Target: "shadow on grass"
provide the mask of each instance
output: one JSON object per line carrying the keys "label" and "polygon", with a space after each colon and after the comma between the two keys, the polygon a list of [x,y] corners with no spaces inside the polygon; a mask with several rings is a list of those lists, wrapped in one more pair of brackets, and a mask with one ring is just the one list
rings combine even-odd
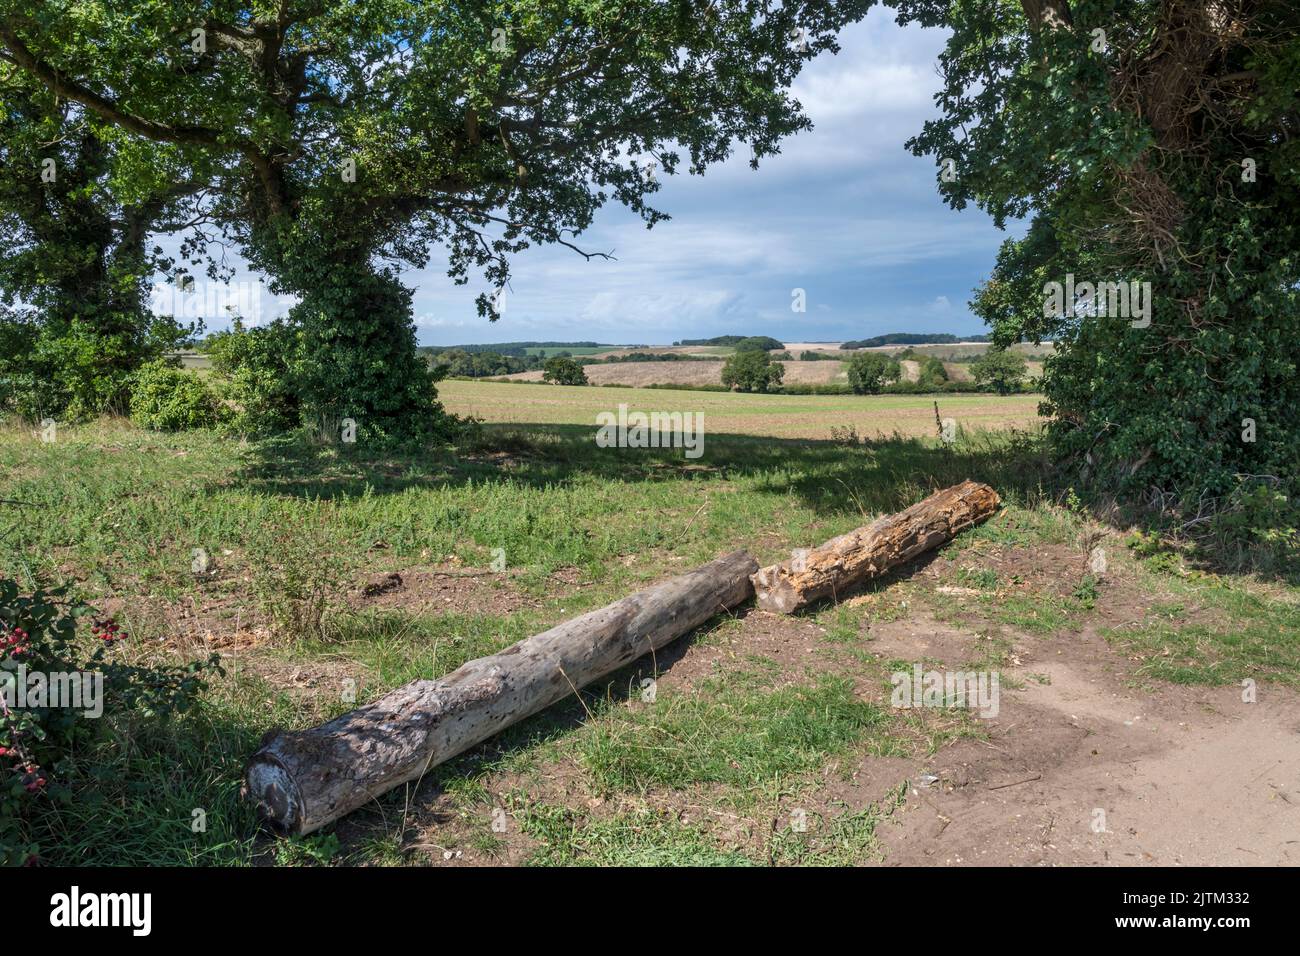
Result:
{"label": "shadow on grass", "polygon": [[316,499],[400,493],[409,489],[453,487],[471,482],[509,481],[538,489],[592,478],[627,483],[681,480],[711,481],[754,480],[753,490],[794,496],[821,515],[895,511],[914,502],[918,491],[936,490],[970,478],[989,483],[1006,499],[1030,505],[1047,495],[1052,472],[1038,437],[1024,432],[975,432],[946,447],[934,440],[898,436],[854,443],[825,440],[797,440],[733,434],[707,434],[703,457],[688,460],[679,449],[597,448],[591,427],[576,425],[485,425],[482,438],[471,446],[371,457],[350,446],[316,444],[295,436],[256,443],[237,479],[247,488],[266,493]]}
{"label": "shadow on grass", "polygon": [[[990,484],[1006,502],[1028,507],[1070,498],[1099,525],[1126,531],[1135,525],[1159,528],[1162,520],[1132,505],[1120,507],[1109,487],[1088,487],[1053,463],[1041,434],[1017,430],[964,432],[950,446],[929,438],[894,436],[861,441],[807,440],[709,432],[700,459],[686,459],[680,449],[601,448],[595,445],[592,426],[500,423],[482,426],[481,438],[469,445],[371,457],[353,446],[323,445],[296,435],[255,444],[236,479],[249,489],[270,494],[315,499],[395,494],[414,488],[447,488],[473,483],[508,482],[537,489],[593,480],[632,484],[677,481],[723,482],[746,481],[750,491],[793,498],[823,517],[860,513],[864,518],[900,510],[932,492],[969,478]],[[1189,554],[1202,569],[1225,574],[1253,573],[1262,578],[1300,587],[1300,561],[1276,559],[1273,549],[1255,547],[1261,554],[1242,559],[1240,546],[1208,538],[1190,543]]]}

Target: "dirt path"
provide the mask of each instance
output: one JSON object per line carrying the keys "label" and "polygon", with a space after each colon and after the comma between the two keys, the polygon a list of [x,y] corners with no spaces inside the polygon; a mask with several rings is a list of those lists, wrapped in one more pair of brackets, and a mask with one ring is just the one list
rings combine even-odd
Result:
{"label": "dirt path", "polygon": [[[1002,671],[1025,682],[1022,689],[1002,689],[1000,713],[987,723],[988,740],[965,739],[909,766],[907,802],[879,832],[887,848],[886,865],[1221,865],[1300,864],[1300,695],[1284,688],[1260,687],[1256,703],[1243,703],[1241,687],[1207,688],[1153,683],[1135,686],[1129,674],[1131,666],[1090,629],[1084,633],[1017,642],[1018,667]],[[882,628],[873,649],[893,657],[937,659],[958,668],[972,636],[952,628],[905,623]]]}

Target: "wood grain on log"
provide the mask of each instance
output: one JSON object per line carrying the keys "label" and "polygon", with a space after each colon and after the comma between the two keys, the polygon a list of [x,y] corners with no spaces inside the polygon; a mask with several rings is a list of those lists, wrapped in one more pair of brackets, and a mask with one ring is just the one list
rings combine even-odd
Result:
{"label": "wood grain on log", "polygon": [[495,655],[470,661],[444,678],[414,682],[326,724],[304,731],[269,734],[246,768],[246,792],[266,819],[285,833],[311,833],[401,784],[420,778],[427,770],[694,629],[716,614],[746,601],[753,593],[750,579],[758,564],[746,551],[736,551],[684,574],[528,638]]}
{"label": "wood grain on log", "polygon": [[952,539],[955,535],[992,515],[1000,503],[999,495],[987,485],[969,480],[936,493],[900,513],[888,516],[804,552],[796,552],[792,560],[761,569],[752,577],[759,609],[789,614],[818,600],[839,594]]}

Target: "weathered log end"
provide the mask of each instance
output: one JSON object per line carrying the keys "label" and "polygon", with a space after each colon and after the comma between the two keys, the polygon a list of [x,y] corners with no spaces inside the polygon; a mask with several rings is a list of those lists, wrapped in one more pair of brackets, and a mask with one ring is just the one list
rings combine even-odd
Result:
{"label": "weathered log end", "polygon": [[991,516],[1000,504],[1000,498],[991,486],[969,480],[938,492],[898,514],[887,516],[807,551],[795,553],[789,561],[759,569],[751,578],[759,609],[789,615],[818,600],[838,595],[949,541],[959,533]]}
{"label": "weathered log end", "polygon": [[247,765],[245,773],[245,797],[253,801],[259,817],[271,824],[277,831],[289,835],[300,834],[303,816],[301,792],[292,776],[265,748],[256,753]]}
{"label": "weathered log end", "polygon": [[792,613],[801,606],[801,600],[798,590],[792,585],[788,568],[783,565],[774,565],[759,569],[751,579],[755,588],[756,606],[761,610],[784,614]]}

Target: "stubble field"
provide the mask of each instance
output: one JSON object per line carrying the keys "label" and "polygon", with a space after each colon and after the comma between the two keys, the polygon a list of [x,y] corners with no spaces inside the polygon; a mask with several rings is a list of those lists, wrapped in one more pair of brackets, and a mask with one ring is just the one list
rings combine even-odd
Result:
{"label": "stubble field", "polygon": [[[797,396],[662,389],[532,385],[486,382],[448,381],[440,384],[440,394],[449,411],[479,417],[490,423],[526,422],[541,424],[594,425],[599,412],[616,410],[620,403],[627,403],[630,410],[698,412],[704,414],[706,433],[821,440],[830,438],[833,429],[853,428],[862,437],[898,434],[908,437],[936,436],[935,403],[942,418],[953,418],[962,428],[997,430],[1036,427],[1038,395],[993,396],[956,394],[937,396]],[[798,363],[811,366],[831,363]]]}

